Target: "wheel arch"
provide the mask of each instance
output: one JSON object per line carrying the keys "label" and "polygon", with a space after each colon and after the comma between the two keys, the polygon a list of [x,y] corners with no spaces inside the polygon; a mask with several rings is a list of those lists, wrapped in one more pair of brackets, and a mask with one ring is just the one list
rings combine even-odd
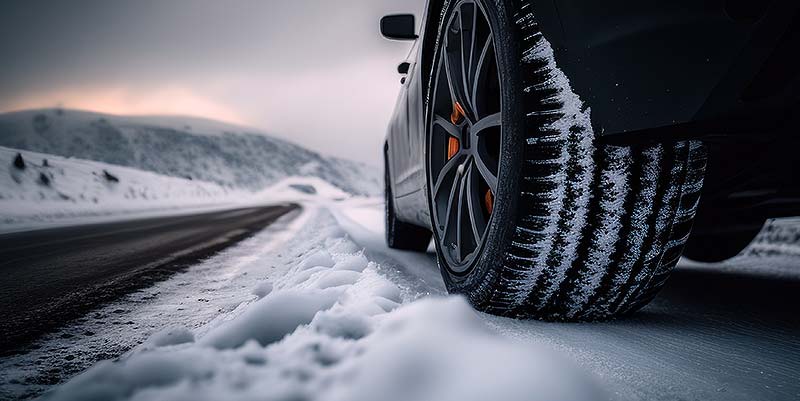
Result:
{"label": "wheel arch", "polygon": [[[421,37],[422,39],[419,63],[420,62],[422,77],[423,89],[423,93],[427,94],[429,89],[432,65],[433,65],[433,54],[435,50],[435,44],[438,28],[441,18],[441,9],[447,0],[430,0],[427,6],[423,29]],[[427,102],[427,96],[424,100]],[[424,104],[425,108],[428,105]]]}

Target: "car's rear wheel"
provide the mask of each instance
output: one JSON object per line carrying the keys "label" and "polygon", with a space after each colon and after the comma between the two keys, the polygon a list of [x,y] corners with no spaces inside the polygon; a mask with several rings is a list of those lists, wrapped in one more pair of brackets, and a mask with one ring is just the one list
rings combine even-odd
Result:
{"label": "car's rear wheel", "polygon": [[588,112],[556,64],[550,45],[539,32],[529,1],[458,0],[446,3],[435,48],[427,113],[427,146],[426,165],[430,213],[439,263],[446,285],[451,292],[465,294],[475,307],[495,314],[552,319],[581,320],[606,318],[638,309],[654,296],[679,258],[697,206],[705,165],[705,148],[698,142],[681,142],[638,147],[613,147],[596,142]]}

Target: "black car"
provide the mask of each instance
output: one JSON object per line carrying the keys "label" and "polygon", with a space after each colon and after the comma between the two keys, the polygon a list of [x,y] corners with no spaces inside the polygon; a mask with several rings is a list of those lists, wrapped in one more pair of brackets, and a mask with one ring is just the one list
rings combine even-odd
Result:
{"label": "black car", "polygon": [[595,320],[631,313],[652,300],[682,255],[698,261],[720,261],[736,255],[753,239],[768,218],[800,214],[798,163],[800,25],[797,1],[691,0],[656,1],[502,0],[429,0],[419,34],[413,15],[384,16],[380,29],[386,38],[415,41],[410,58],[399,66],[402,88],[385,143],[387,243],[392,248],[424,251],[433,237],[442,274],[450,292],[464,294],[476,308],[499,315],[560,320]]}

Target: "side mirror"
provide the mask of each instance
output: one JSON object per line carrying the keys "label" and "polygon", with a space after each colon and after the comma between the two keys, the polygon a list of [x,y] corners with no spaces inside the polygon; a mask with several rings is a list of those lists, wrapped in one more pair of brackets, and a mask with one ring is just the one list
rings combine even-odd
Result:
{"label": "side mirror", "polygon": [[416,34],[415,18],[413,14],[397,14],[384,16],[380,21],[381,34],[388,39],[397,40],[414,40],[418,38]]}
{"label": "side mirror", "polygon": [[403,62],[398,65],[397,70],[399,74],[407,74],[409,70],[410,66],[410,63],[408,62]]}

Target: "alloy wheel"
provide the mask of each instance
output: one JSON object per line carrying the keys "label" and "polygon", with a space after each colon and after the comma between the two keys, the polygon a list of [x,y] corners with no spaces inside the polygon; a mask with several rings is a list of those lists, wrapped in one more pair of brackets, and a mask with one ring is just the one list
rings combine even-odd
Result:
{"label": "alloy wheel", "polygon": [[482,248],[490,222],[498,189],[500,146],[502,138],[500,83],[494,46],[494,37],[483,6],[475,1],[465,0],[457,3],[445,24],[433,82],[434,86],[428,130],[428,171],[433,223],[439,247],[449,269],[456,273],[466,273],[472,266]]}

